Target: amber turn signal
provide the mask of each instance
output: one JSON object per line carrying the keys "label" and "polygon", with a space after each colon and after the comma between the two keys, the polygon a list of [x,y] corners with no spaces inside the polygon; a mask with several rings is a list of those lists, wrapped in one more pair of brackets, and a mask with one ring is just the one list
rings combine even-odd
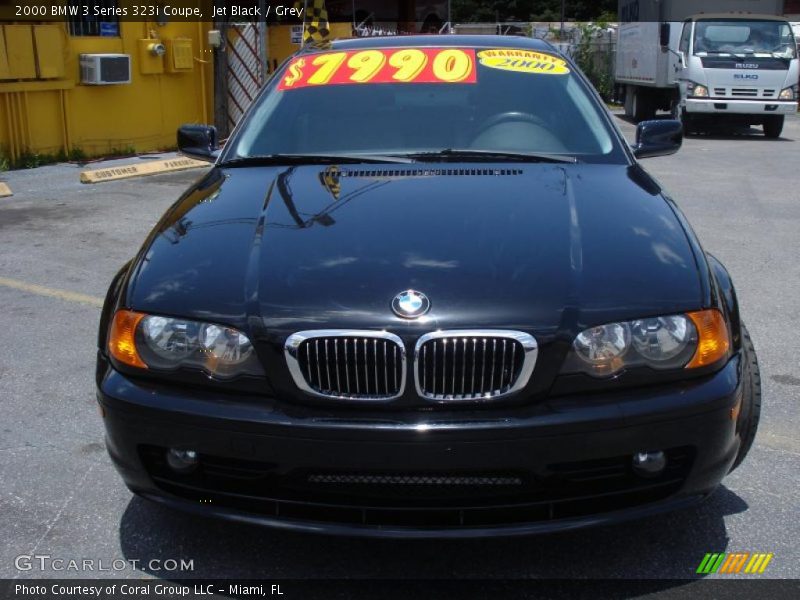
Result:
{"label": "amber turn signal", "polygon": [[146,314],[125,310],[120,310],[115,313],[112,323],[108,344],[109,352],[115,359],[124,364],[131,366],[145,369],[148,368],[137,352],[134,338],[137,325]]}
{"label": "amber turn signal", "polygon": [[711,309],[687,313],[695,325],[698,332],[698,339],[697,348],[693,357],[685,368],[695,368],[707,366],[716,362],[728,355],[731,345],[727,326],[723,316],[717,309]]}

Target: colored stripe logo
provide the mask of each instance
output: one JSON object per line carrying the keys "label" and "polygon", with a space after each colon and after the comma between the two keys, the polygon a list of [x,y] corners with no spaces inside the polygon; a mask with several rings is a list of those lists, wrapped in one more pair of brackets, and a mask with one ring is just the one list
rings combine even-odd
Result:
{"label": "colored stripe logo", "polygon": [[758,574],[763,573],[775,554],[771,553],[759,553],[737,552],[735,553],[706,553],[696,571],[697,574],[711,574],[715,573],[726,574],[737,574],[741,573],[752,574]]}

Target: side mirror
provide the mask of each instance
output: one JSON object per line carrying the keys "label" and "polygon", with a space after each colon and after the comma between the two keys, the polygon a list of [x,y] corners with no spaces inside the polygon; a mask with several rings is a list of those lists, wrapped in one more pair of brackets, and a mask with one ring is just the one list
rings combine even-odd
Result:
{"label": "side mirror", "polygon": [[661,23],[659,32],[660,46],[662,52],[667,52],[669,49],[670,38],[671,32],[671,27],[670,23]]}
{"label": "side mirror", "polygon": [[177,143],[179,151],[183,154],[191,158],[213,162],[219,153],[216,128],[212,126],[195,124],[186,124],[179,127],[177,134]]}
{"label": "side mirror", "polygon": [[644,158],[669,155],[673,154],[680,149],[683,139],[683,128],[681,122],[676,120],[652,120],[639,123],[636,133],[636,143],[632,148],[634,155],[639,159]]}

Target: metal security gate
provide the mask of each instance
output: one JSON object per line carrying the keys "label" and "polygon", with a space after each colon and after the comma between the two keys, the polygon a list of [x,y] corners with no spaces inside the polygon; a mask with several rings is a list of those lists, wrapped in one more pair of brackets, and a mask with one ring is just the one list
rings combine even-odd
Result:
{"label": "metal security gate", "polygon": [[226,51],[227,59],[227,127],[228,131],[233,129],[250,105],[258,93],[265,80],[265,75],[262,61],[266,51],[263,46],[265,39],[258,23],[230,23],[227,29]]}

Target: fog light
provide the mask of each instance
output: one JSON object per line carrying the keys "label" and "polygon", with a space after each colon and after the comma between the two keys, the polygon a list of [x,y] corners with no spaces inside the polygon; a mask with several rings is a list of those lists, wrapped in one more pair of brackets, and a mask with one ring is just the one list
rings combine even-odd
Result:
{"label": "fog light", "polygon": [[666,465],[666,458],[663,451],[657,451],[653,452],[640,452],[633,455],[632,463],[633,469],[636,475],[649,478],[658,476],[662,473]]}
{"label": "fog light", "polygon": [[185,473],[192,471],[196,468],[198,460],[196,451],[171,448],[166,453],[167,464],[176,472]]}

